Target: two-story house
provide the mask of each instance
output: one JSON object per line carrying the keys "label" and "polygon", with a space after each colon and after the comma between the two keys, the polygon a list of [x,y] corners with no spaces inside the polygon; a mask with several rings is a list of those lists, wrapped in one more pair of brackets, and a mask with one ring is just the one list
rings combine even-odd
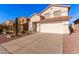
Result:
{"label": "two-story house", "polygon": [[14,31],[15,27],[15,23],[13,21],[9,20],[8,20],[4,22],[3,25],[4,29],[8,30],[9,31]]}
{"label": "two-story house", "polygon": [[[49,5],[48,7],[38,14],[34,14],[30,19],[31,27],[30,28],[33,32],[33,29],[36,29],[34,30],[38,32],[51,33],[58,33],[62,34],[65,33],[69,33],[69,22],[70,16],[68,15],[70,7],[71,6],[59,5]],[[34,27],[34,25],[35,25],[35,26]]]}

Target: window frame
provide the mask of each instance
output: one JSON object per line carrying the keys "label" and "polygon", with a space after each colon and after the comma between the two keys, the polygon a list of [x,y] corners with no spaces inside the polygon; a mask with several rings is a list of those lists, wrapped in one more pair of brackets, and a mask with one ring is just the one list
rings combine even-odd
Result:
{"label": "window frame", "polygon": [[[58,11],[54,11],[54,16],[61,16],[61,10],[56,10]],[[57,14],[56,15],[56,13],[57,13]]]}
{"label": "window frame", "polygon": [[44,16],[46,17],[50,17],[52,15],[49,13],[45,13]]}

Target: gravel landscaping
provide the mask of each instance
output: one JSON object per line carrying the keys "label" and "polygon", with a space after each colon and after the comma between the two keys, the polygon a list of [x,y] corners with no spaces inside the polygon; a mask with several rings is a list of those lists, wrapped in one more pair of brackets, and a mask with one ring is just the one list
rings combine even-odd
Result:
{"label": "gravel landscaping", "polygon": [[14,34],[0,34],[0,44],[6,42],[16,39],[29,35],[33,34],[35,33],[29,32],[27,33],[20,34],[17,36],[12,35]]}

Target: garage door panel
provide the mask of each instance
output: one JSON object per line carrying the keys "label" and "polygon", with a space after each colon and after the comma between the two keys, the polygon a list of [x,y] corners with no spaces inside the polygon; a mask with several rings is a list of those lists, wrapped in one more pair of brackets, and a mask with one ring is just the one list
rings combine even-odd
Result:
{"label": "garage door panel", "polygon": [[61,23],[42,23],[44,24],[40,24],[40,32],[53,33],[63,33],[63,24]]}

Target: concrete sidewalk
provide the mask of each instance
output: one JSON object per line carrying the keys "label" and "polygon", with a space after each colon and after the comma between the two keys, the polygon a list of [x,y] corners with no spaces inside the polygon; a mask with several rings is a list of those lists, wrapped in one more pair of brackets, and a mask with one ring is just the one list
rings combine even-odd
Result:
{"label": "concrete sidewalk", "polygon": [[27,53],[63,53],[63,35],[59,34],[55,34],[43,33],[35,33],[37,34],[28,35],[30,36],[25,36],[25,37],[14,40],[1,44],[1,46],[5,48],[7,50],[9,51],[7,52],[14,53],[24,53],[22,54]]}

